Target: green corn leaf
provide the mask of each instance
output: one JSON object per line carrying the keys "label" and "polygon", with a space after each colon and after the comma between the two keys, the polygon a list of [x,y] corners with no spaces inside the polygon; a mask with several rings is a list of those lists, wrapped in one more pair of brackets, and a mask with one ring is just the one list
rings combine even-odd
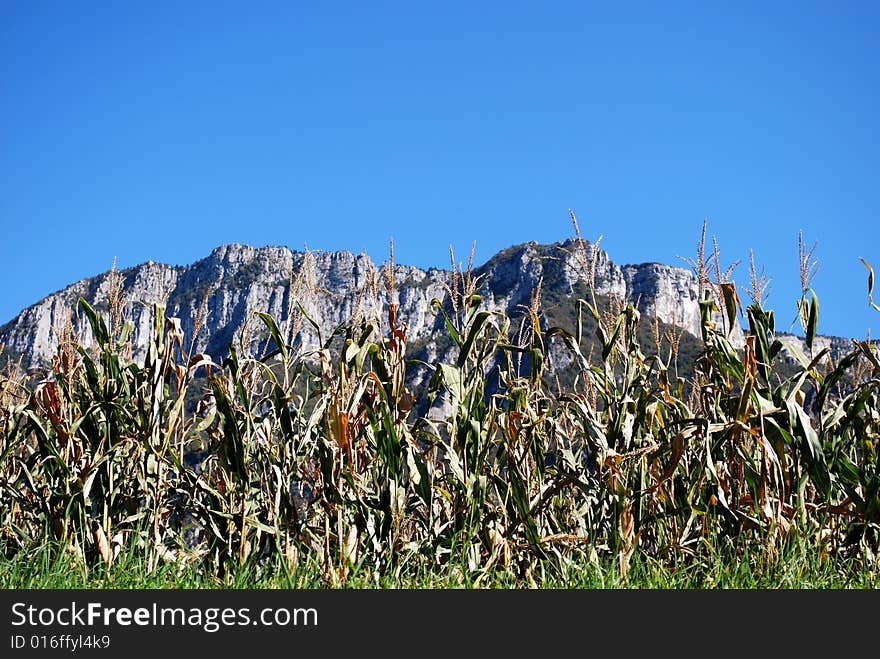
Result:
{"label": "green corn leaf", "polygon": [[463,395],[461,373],[459,369],[448,364],[440,363],[439,369],[442,379],[447,389],[453,396],[453,404],[457,407]]}
{"label": "green corn leaf", "polygon": [[256,312],[256,314],[263,322],[267,327],[274,342],[277,348],[280,352],[285,362],[288,360],[288,350],[285,341],[283,340],[279,329],[274,318],[269,314],[262,312]]}
{"label": "green corn leaf", "polygon": [[241,482],[247,482],[247,471],[245,457],[245,449],[243,440],[231,402],[218,376],[212,375],[211,380],[212,389],[216,400],[217,409],[221,416],[224,435],[223,450],[227,462],[231,470]]}
{"label": "green corn leaf", "polygon": [[261,522],[255,518],[246,516],[245,519],[246,524],[259,530],[270,535],[275,535],[276,531],[275,529]]}
{"label": "green corn leaf", "polygon": [[190,430],[188,434],[190,438],[195,437],[209,428],[213,423],[216,417],[217,410],[215,406],[211,406],[206,414],[204,418],[199,418],[194,426]]}
{"label": "green corn leaf", "polygon": [[58,451],[54,438],[50,436],[37,415],[32,410],[28,409],[24,413],[29,419],[32,427],[37,437],[39,445],[44,456],[53,456],[57,461],[66,475],[69,475],[70,471],[65,462]]}
{"label": "green corn leaf", "polygon": [[808,320],[806,330],[806,345],[811,351],[816,334],[818,323],[819,306],[818,299],[814,291],[811,290],[811,298],[809,306]]}
{"label": "green corn leaf", "polygon": [[101,346],[106,346],[109,342],[109,333],[105,321],[83,297],[79,297],[78,303],[83,309],[91,326],[96,343]]}
{"label": "green corn leaf", "polygon": [[484,311],[478,313],[475,317],[468,333],[466,340],[462,343],[457,364],[460,367],[464,366],[473,349],[477,338],[482,330],[488,319],[492,314],[492,312]]}
{"label": "green corn leaf", "polygon": [[590,372],[590,366],[587,360],[582,353],[579,346],[579,342],[568,332],[564,329],[559,327],[552,327],[547,330],[546,335],[548,340],[554,336],[560,336],[568,348],[576,357],[582,369],[586,372]]}
{"label": "green corn leaf", "polygon": [[808,371],[811,370],[810,365],[811,361],[796,343],[784,343],[782,349],[790,355],[800,364],[802,368]]}
{"label": "green corn leaf", "polygon": [[727,327],[727,333],[729,334],[737,323],[737,309],[742,307],[734,284],[730,282],[721,283],[721,289],[725,307],[728,322]]}
{"label": "green corn leaf", "polygon": [[825,377],[821,384],[817,397],[817,409],[822,410],[826,400],[833,389],[845,376],[849,372],[860,355],[860,351],[855,351],[843,357],[833,371]]}
{"label": "green corn leaf", "polygon": [[544,357],[543,352],[540,348],[536,347],[530,351],[531,364],[530,381],[534,384],[539,384],[543,369]]}
{"label": "green corn leaf", "polygon": [[431,307],[436,307],[443,316],[447,330],[454,341],[460,348],[463,342],[459,333],[452,322],[442,304],[438,298],[433,298],[431,302]]}
{"label": "green corn leaf", "polygon": [[299,301],[297,299],[296,303],[297,307],[302,314],[306,321],[315,329],[318,339],[318,344],[323,345],[322,335],[320,327],[315,321],[308,313]]}
{"label": "green corn leaf", "polygon": [[795,402],[789,400],[788,405],[790,413],[793,412],[796,418],[796,424],[802,439],[802,445],[807,461],[807,469],[815,485],[819,491],[828,494],[830,490],[830,478],[823,449],[818,436],[812,425],[809,417],[802,407]]}
{"label": "green corn leaf", "polygon": [[121,346],[127,343],[133,332],[134,326],[133,322],[130,320],[126,320],[121,328],[119,337],[117,345]]}
{"label": "green corn leaf", "polygon": [[530,509],[530,503],[527,492],[526,479],[522,476],[521,471],[511,456],[508,456],[508,482],[510,486],[510,491],[520,522],[524,529],[527,541],[533,550],[543,553],[540,546],[539,536],[536,524]]}
{"label": "green corn leaf", "polygon": [[791,446],[796,444],[796,440],[789,431],[785,428],[773,417],[767,416],[765,419],[767,431],[769,436],[774,439],[779,439],[787,445]]}
{"label": "green corn leaf", "polygon": [[606,341],[604,333],[600,327],[600,338],[602,341],[602,357],[603,361],[606,361],[611,353],[620,333],[625,319],[625,316],[622,312],[617,318],[610,337]]}
{"label": "green corn leaf", "polygon": [[708,339],[710,329],[712,325],[712,314],[717,310],[717,306],[709,291],[707,289],[704,299],[699,302],[701,325],[701,336],[704,342]]}
{"label": "green corn leaf", "polygon": [[91,465],[90,466],[88,475],[82,485],[82,494],[83,502],[87,504],[95,479],[99,474],[101,465],[106,462],[113,456],[110,452],[102,456]]}
{"label": "green corn leaf", "polygon": [[583,300],[579,299],[577,301],[576,328],[575,341],[578,346],[581,344],[583,336],[583,306],[586,304]]}
{"label": "green corn leaf", "polygon": [[803,331],[806,332],[809,320],[809,301],[803,296],[797,303],[798,315]]}
{"label": "green corn leaf", "polygon": [[448,444],[442,443],[447,465],[452,473],[459,482],[460,484],[464,485],[467,480],[465,476],[463,466],[457,452],[453,447]]}

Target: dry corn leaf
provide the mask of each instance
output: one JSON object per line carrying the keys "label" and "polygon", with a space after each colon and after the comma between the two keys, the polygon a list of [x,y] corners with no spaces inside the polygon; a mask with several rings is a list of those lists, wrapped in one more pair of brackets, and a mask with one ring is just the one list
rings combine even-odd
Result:
{"label": "dry corn leaf", "polygon": [[112,560],[110,545],[105,532],[100,523],[96,520],[92,522],[92,529],[94,542],[102,559],[109,565]]}

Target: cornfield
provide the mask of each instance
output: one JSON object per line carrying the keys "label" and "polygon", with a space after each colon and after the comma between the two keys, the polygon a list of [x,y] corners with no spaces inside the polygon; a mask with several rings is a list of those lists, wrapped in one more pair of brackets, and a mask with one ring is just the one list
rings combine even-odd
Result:
{"label": "cornfield", "polygon": [[[141,364],[130,359],[131,322],[101,315],[84,299],[78,300],[95,340],[88,349],[71,336],[59,345],[50,369],[24,374],[9,369],[0,379],[0,549],[8,559],[46,542],[92,566],[108,566],[124,552],[145,555],[150,566],[173,562],[220,574],[245,563],[294,565],[307,558],[320,564],[328,583],[341,583],[355,566],[382,574],[454,564],[474,575],[501,568],[526,577],[541,565],[612,559],[624,577],[635,553],[670,566],[698,563],[721,546],[734,555],[756,548],[773,553],[794,537],[807,538],[826,556],[849,555],[876,566],[880,523],[880,362],[875,344],[853,340],[850,352],[832,364],[825,351],[812,352],[819,318],[819,299],[806,280],[799,306],[807,351],[784,346],[775,333],[773,311],[763,308],[759,290],[743,314],[748,323],[744,348],[734,348],[729,335],[742,310],[734,282],[706,279],[701,301],[702,351],[688,380],[676,375],[674,347],[646,356],[636,338],[641,315],[631,304],[607,309],[592,295],[570,301],[577,313],[576,328],[544,327],[539,290],[518,331],[504,313],[484,309],[473,281],[463,276],[451,282],[447,299],[432,301],[454,347],[452,360],[417,364],[407,357],[407,329],[393,301],[378,315],[358,313],[313,350],[297,349],[274,317],[254,315],[269,337],[267,350],[256,351],[240,336],[223,359],[185,352],[179,323],[157,302],[148,354]],[[551,386],[544,365],[553,343],[565,350],[577,368],[572,386]],[[585,356],[583,326],[588,319],[601,350]],[[408,375],[417,368],[428,372],[424,391],[409,391]],[[784,351],[798,363],[795,374],[785,376],[775,367]],[[321,332],[300,306],[295,313]]]}

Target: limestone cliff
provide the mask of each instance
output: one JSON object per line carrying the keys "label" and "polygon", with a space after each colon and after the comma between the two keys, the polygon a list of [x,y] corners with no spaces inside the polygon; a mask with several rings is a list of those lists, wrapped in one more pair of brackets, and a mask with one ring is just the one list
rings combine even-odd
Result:
{"label": "limestone cliff", "polygon": [[[154,302],[166,298],[166,315],[179,318],[185,335],[184,346],[219,357],[226,354],[229,342],[247,325],[250,338],[258,339],[264,327],[252,319],[255,311],[269,312],[289,336],[306,347],[317,347],[318,335],[298,311],[297,301],[320,328],[323,339],[358,310],[382,312],[389,299],[383,266],[374,264],[367,255],[344,252],[294,252],[285,247],[259,247],[231,244],[218,247],[205,258],[185,267],[149,262],[120,271],[125,298],[124,315],[134,323],[134,357],[142,357],[149,337]],[[593,271],[596,295],[636,304],[645,319],[655,316],[699,336],[698,283],[693,273],[683,268],[653,263],[618,266],[602,250],[595,250],[595,265],[589,260],[593,248],[580,251],[574,239],[548,245],[528,243],[504,249],[472,272],[487,307],[519,315],[540,282],[544,298],[552,297],[562,304],[585,292],[586,273]],[[75,283],[23,310],[15,319],[0,328],[0,340],[9,355],[21,356],[25,367],[37,367],[51,360],[63,323],[70,313],[84,345],[91,344],[90,330],[75,302],[81,295],[100,310],[107,313],[110,272]],[[432,312],[431,299],[446,299],[455,274],[448,270],[397,265],[394,270],[399,318],[408,325],[409,343],[427,349],[427,359],[435,359],[439,348],[431,342],[442,330],[442,319]],[[844,349],[849,342],[828,338],[833,347]],[[734,328],[735,343],[742,340],[741,330]],[[193,342],[193,332],[200,316],[200,329]]]}

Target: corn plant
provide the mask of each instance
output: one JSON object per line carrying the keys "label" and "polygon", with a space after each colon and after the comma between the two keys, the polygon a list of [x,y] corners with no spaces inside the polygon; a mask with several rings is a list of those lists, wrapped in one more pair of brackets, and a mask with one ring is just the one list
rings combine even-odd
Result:
{"label": "corn plant", "polygon": [[[674,351],[646,355],[639,343],[640,312],[632,305],[609,303],[602,308],[590,284],[587,299],[575,299],[576,328],[548,327],[540,309],[540,285],[517,333],[508,314],[485,307],[476,278],[458,272],[445,299],[431,303],[451,342],[452,352],[427,365],[407,359],[407,327],[394,302],[393,263],[382,316],[357,313],[326,337],[300,304],[295,313],[318,335],[318,348],[307,351],[267,313],[254,315],[267,340],[260,347],[243,331],[222,359],[184,352],[181,324],[156,303],[144,361],[131,359],[131,323],[112,313],[109,321],[84,300],[78,302],[93,337],[90,348],[72,338],[61,343],[50,369],[0,378],[0,549],[10,558],[47,539],[92,566],[109,565],[120,552],[141,552],[153,567],[158,561],[195,562],[218,576],[244,563],[294,565],[304,558],[321,566],[328,584],[343,583],[354,567],[382,574],[453,564],[481,579],[499,567],[527,578],[543,565],[611,558],[625,577],[635,554],[676,566],[702,560],[721,550],[740,557],[755,548],[772,552],[793,536],[810,538],[823,553],[846,552],[876,560],[880,519],[880,395],[880,361],[875,344],[859,340],[835,362],[818,345],[819,297],[812,287],[812,255],[800,243],[804,292],[797,306],[805,334],[806,351],[782,343],[760,295],[743,311],[736,286],[719,269],[714,284],[700,255],[702,348],[689,382],[679,377]],[[551,387],[550,357],[560,347],[574,365],[574,383]],[[584,318],[595,330],[596,353],[584,356]],[[428,373],[423,394],[410,390],[414,366]],[[748,324],[743,347],[735,347],[731,333],[743,315]],[[777,365],[785,355],[797,366],[785,376]],[[595,265],[582,250],[587,279]]]}

